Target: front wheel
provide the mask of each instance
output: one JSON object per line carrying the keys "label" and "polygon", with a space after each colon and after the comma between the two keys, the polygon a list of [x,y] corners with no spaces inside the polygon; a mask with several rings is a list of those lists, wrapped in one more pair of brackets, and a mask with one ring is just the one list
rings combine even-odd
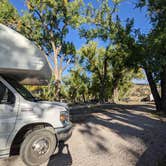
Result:
{"label": "front wheel", "polygon": [[54,153],[57,142],[55,135],[50,131],[46,128],[42,128],[31,132],[27,135],[22,143],[20,150],[20,155],[25,164],[29,166],[36,166],[41,164],[47,161],[52,154]]}

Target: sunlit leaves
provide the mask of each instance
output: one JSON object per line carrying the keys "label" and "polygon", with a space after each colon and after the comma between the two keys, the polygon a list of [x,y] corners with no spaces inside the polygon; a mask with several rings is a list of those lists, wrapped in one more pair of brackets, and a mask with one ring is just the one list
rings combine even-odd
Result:
{"label": "sunlit leaves", "polygon": [[19,15],[16,9],[10,4],[8,0],[1,0],[0,5],[0,23],[2,23],[11,27],[15,29],[16,29],[18,22],[20,27],[19,16]]}

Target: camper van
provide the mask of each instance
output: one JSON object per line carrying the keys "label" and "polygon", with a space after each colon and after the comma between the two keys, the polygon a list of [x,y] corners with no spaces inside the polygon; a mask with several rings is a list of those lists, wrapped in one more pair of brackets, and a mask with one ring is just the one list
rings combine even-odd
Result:
{"label": "camper van", "polygon": [[38,100],[23,86],[26,85],[39,85],[48,84],[49,80],[51,77],[51,70],[46,57],[41,50],[36,47],[33,43],[20,34],[4,25],[0,24],[0,158],[4,158],[18,153],[26,165],[31,166],[39,165],[47,161],[52,154],[54,153],[57,146],[60,141],[65,141],[72,135],[72,125],[69,119],[69,110],[67,104],[63,103]]}

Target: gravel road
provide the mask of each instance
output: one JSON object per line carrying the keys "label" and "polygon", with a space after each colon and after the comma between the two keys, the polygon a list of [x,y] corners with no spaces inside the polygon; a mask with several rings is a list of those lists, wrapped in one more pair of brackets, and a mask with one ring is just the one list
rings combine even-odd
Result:
{"label": "gravel road", "polygon": [[[77,122],[75,125],[72,137],[65,145],[61,145],[54,155],[50,159],[47,163],[43,164],[42,166],[109,166],[166,166],[166,122],[162,121],[157,117],[150,113],[154,107],[145,105],[109,105],[99,108],[102,110],[97,113],[92,113],[83,120]],[[21,159],[17,156],[4,160],[0,160],[0,166],[24,166]]]}

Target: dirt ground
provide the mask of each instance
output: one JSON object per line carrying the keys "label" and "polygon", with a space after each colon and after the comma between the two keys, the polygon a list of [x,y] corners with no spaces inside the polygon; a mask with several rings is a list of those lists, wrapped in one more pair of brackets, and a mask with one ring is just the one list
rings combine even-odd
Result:
{"label": "dirt ground", "polygon": [[[166,122],[158,117],[152,114],[154,107],[150,105],[143,104],[141,105],[109,105],[97,107],[93,109],[92,113],[77,121],[74,128],[72,137],[67,141],[65,145],[61,145],[54,155],[50,159],[47,163],[43,164],[43,166],[111,166],[166,166]],[[19,157],[15,156],[5,160],[0,160],[0,166],[24,166],[24,165]]]}

